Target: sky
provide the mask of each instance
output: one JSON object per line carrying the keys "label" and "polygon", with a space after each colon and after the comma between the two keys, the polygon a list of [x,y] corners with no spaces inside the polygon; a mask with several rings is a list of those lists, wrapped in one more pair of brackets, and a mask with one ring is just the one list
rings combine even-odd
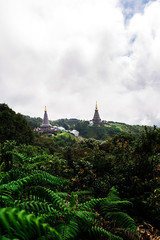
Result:
{"label": "sky", "polygon": [[46,105],[49,119],[54,120],[62,118],[77,118],[83,120],[91,120],[94,114],[95,106],[97,101],[100,116],[102,120],[122,122],[130,124],[149,125],[155,125],[160,126],[160,54],[160,0],[64,0],[0,0],[0,103],[5,103],[16,112],[33,117],[43,117],[45,105]]}

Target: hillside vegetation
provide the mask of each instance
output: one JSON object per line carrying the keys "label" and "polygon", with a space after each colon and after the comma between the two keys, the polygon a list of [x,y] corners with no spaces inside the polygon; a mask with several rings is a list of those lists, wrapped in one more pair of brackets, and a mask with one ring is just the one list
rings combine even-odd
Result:
{"label": "hillside vegetation", "polygon": [[[108,121],[107,123],[97,127],[98,126],[91,126],[89,125],[89,121],[84,121],[76,119],[72,118],[74,119],[61,119],[54,121],[50,121],[50,122],[54,127],[54,125],[63,127],[67,130],[71,130],[76,129],[82,137],[87,138],[94,138],[98,140],[104,140],[114,136],[116,134],[124,132],[127,133],[137,135],[142,134],[140,133],[144,131],[144,126],[135,125],[131,125],[123,123]],[[40,118],[32,118],[28,116],[24,116],[33,130],[35,127],[39,127],[42,123],[42,119]]]}
{"label": "hillside vegetation", "polygon": [[75,129],[78,130],[81,136],[87,138],[94,138],[98,140],[104,140],[110,138],[119,133],[125,132],[126,133],[135,135],[139,135],[144,130],[144,126],[132,125],[130,125],[123,123],[114,122],[110,121],[105,124],[101,126],[89,126],[89,122],[85,121],[80,121],[80,122],[76,124]]}
{"label": "hillside vegetation", "polygon": [[34,140],[34,136],[33,132],[26,119],[19,113],[17,114],[5,104],[0,104],[0,143],[4,142],[6,140],[16,140],[17,143],[28,143],[32,144]]}
{"label": "hillside vegetation", "polygon": [[[129,127],[125,124],[109,122],[102,128],[111,129],[114,125],[115,129],[120,128],[118,133],[108,139],[102,140],[97,140],[93,138],[77,138],[66,132],[58,132],[57,135],[43,134],[35,134],[33,142],[29,143],[20,142],[21,137],[21,132],[17,131],[15,137],[20,141],[16,142],[13,134],[10,140],[6,134],[6,139],[0,143],[0,239],[5,240],[15,239],[18,240],[44,240],[42,239],[72,240],[158,240],[160,235],[160,129],[155,127],[151,128],[146,127],[139,133],[130,133]],[[121,131],[122,127],[126,128],[126,132]],[[7,135],[12,129],[8,128]],[[2,122],[2,127],[7,125]],[[86,122],[79,121],[85,125]],[[10,119],[14,118],[14,113]],[[24,120],[24,127],[26,123]]]}

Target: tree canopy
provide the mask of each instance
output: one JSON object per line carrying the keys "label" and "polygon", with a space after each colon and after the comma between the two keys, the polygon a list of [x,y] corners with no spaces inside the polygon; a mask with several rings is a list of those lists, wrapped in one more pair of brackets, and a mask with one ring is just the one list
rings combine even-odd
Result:
{"label": "tree canopy", "polygon": [[5,104],[0,104],[0,143],[4,142],[6,140],[14,140],[18,143],[22,143],[31,144],[33,143],[34,136],[33,132],[26,119],[19,113],[17,114]]}

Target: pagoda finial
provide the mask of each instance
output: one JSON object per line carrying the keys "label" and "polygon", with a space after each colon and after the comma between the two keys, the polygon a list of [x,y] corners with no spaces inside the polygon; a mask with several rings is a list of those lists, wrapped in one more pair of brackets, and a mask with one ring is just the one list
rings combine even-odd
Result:
{"label": "pagoda finial", "polygon": [[45,107],[45,112],[47,112],[46,105]]}
{"label": "pagoda finial", "polygon": [[95,110],[98,110],[97,103],[96,101],[96,106]]}

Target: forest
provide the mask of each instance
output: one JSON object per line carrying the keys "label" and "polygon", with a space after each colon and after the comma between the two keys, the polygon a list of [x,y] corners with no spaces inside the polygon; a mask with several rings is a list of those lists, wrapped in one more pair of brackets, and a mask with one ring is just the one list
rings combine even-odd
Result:
{"label": "forest", "polygon": [[[51,125],[54,126],[64,127],[67,130],[71,130],[75,129],[75,130],[79,131],[80,136],[84,137],[85,138],[93,138],[99,140],[104,140],[108,139],[112,137],[116,134],[123,132],[128,133],[135,135],[139,135],[144,129],[144,126],[136,125],[131,125],[123,123],[118,122],[108,121],[105,123],[102,122],[101,126],[90,126],[90,121],[75,119],[76,118],[72,118],[70,119],[59,119],[55,121],[50,121]],[[42,118],[38,118],[27,116],[23,116],[27,121],[32,129],[39,127],[42,123]],[[147,126],[149,127],[147,128],[153,128],[151,127]]]}
{"label": "forest", "polygon": [[[35,239],[40,240],[48,239],[79,240],[88,240],[92,239],[99,240],[143,240],[160,239],[160,130],[157,126],[151,127],[144,127],[139,131],[123,131],[115,132],[113,136],[100,139],[85,137],[78,138],[68,133],[55,136],[44,134],[35,134],[27,121],[21,114],[17,114],[5,104],[0,104],[0,223],[0,239],[5,240],[31,240]],[[73,124],[79,124],[79,121]]]}

